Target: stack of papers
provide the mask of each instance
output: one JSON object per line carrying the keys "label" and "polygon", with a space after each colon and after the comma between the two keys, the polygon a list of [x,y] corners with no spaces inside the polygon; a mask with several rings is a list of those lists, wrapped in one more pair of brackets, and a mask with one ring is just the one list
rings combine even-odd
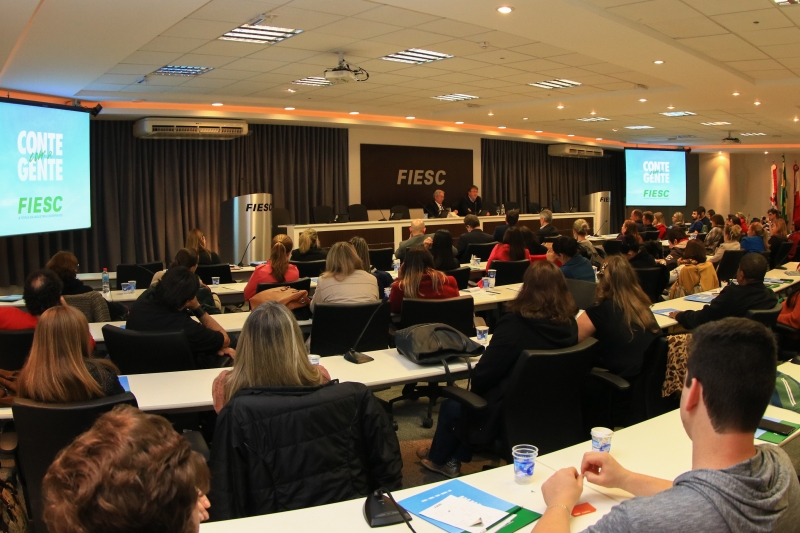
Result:
{"label": "stack of papers", "polygon": [[687,296],[684,299],[687,301],[691,301],[704,303],[708,303],[712,301],[718,294],[701,293],[699,294],[695,294]]}
{"label": "stack of papers", "polygon": [[442,500],[421,512],[421,515],[471,533],[484,533],[486,529],[508,517],[508,513],[503,511],[482,505],[463,496],[449,495]]}

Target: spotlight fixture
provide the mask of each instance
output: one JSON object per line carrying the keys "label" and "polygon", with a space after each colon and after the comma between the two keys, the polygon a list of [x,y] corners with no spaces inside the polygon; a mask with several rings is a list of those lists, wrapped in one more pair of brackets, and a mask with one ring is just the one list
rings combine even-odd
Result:
{"label": "spotlight fixture", "polygon": [[754,102],[754,105],[758,106],[761,105],[761,102],[757,100],[757,101]]}
{"label": "spotlight fixture", "polygon": [[285,107],[284,109],[288,111],[291,111],[296,109],[293,107]]}
{"label": "spotlight fixture", "polygon": [[511,13],[514,9],[513,7],[509,6],[502,6],[498,8],[496,10],[502,14],[507,14]]}
{"label": "spotlight fixture", "polygon": [[[528,120],[528,117],[523,117],[522,120]],[[795,121],[797,121],[797,118],[795,118]]]}
{"label": "spotlight fixture", "polygon": [[286,90],[291,93],[295,93],[297,91],[295,90],[290,88]]}
{"label": "spotlight fixture", "polygon": [[738,96],[741,94],[738,92],[733,92],[732,95],[734,96]]}
{"label": "spotlight fixture", "polygon": [[643,98],[640,98],[638,101],[643,103],[648,101],[646,100],[648,99]]}
{"label": "spotlight fixture", "polygon": [[415,116],[406,116],[405,118],[408,120],[412,120],[415,119]]}
{"label": "spotlight fixture", "polygon": [[569,134],[566,136],[570,137],[574,137],[574,134]]}
{"label": "spotlight fixture", "polygon": [[675,106],[670,106],[672,105],[668,106],[667,105],[667,109],[671,110],[675,109]]}
{"label": "spotlight fixture", "polygon": [[357,111],[352,111],[348,114],[353,115],[357,115],[360,113]]}
{"label": "spotlight fixture", "polygon": [[563,104],[559,104],[558,106],[557,104],[557,109],[563,109],[564,107],[564,105]]}
{"label": "spotlight fixture", "polygon": [[595,111],[591,111],[590,114],[591,115],[593,116],[597,114],[596,113]]}
{"label": "spotlight fixture", "polygon": [[603,140],[603,138],[596,138],[597,141],[599,141]]}
{"label": "spotlight fixture", "polygon": [[765,155],[769,153],[770,152],[766,151],[764,153]]}
{"label": "spotlight fixture", "polygon": [[663,64],[665,62],[662,60],[656,60],[655,59],[654,64],[659,65]]}
{"label": "spotlight fixture", "polygon": [[456,121],[455,124],[460,125],[465,123],[462,121]]}
{"label": "spotlight fixture", "polygon": [[488,116],[494,116],[494,113],[490,111],[488,114]]}
{"label": "spotlight fixture", "polygon": [[542,130],[535,130],[535,133],[541,133],[544,131]]}
{"label": "spotlight fixture", "polygon": [[214,103],[210,104],[215,107],[219,107],[223,106],[223,103],[218,102],[214,102]]}
{"label": "spotlight fixture", "polygon": [[498,126],[498,129],[506,129],[506,126]]}
{"label": "spotlight fixture", "polygon": [[792,120],[795,122],[796,122],[800,121],[800,118],[796,117]]}
{"label": "spotlight fixture", "polygon": [[100,113],[103,108],[100,104],[97,104],[97,105],[91,108],[90,112],[91,116],[95,117]]}

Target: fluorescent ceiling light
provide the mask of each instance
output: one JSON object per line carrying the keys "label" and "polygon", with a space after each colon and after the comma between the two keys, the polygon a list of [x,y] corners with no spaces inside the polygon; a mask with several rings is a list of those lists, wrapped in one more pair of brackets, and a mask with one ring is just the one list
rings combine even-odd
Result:
{"label": "fluorescent ceiling light", "polygon": [[351,115],[357,115],[360,113],[357,111],[352,111],[348,113]]}
{"label": "fluorescent ceiling light", "polygon": [[741,136],[765,136],[768,134],[761,132],[753,132],[749,133],[740,133]]}
{"label": "fluorescent ceiling light", "polygon": [[465,123],[462,121],[456,121],[455,124],[460,125]]}
{"label": "fluorescent ceiling light", "polygon": [[659,65],[663,64],[665,62],[662,60],[656,60],[655,59],[654,64]]}
{"label": "fluorescent ceiling light", "polygon": [[575,87],[582,85],[581,83],[569,80],[563,79],[558,79],[554,80],[544,81],[528,84],[528,85],[540,88],[547,89],[557,89]]}
{"label": "fluorescent ceiling light", "polygon": [[455,93],[453,94],[443,95],[432,97],[432,98],[443,101],[461,101],[475,99],[479,97],[475,96]]}
{"label": "fluorescent ceiling light", "polygon": [[498,126],[498,129],[506,129],[506,126]]}
{"label": "fluorescent ceiling light", "polygon": [[645,129],[653,129],[653,127],[651,126],[641,125],[643,126],[627,126],[626,129],[638,130]]}
{"label": "fluorescent ceiling light", "polygon": [[610,119],[602,117],[587,117],[585,118],[578,118],[577,120],[585,122],[594,122],[605,121],[609,121]]}
{"label": "fluorescent ceiling light", "polygon": [[723,121],[719,121],[717,122],[705,122],[701,123],[701,125],[710,126],[715,126],[730,125],[731,123]]}
{"label": "fluorescent ceiling light", "polygon": [[295,110],[295,108],[293,107],[285,107],[284,109],[288,111]]}
{"label": "fluorescent ceiling light", "polygon": [[800,0],[775,0],[775,3],[779,5],[780,6],[787,6],[800,3]]}
{"label": "fluorescent ceiling light", "polygon": [[184,76],[197,76],[214,69],[213,67],[191,66],[184,66],[168,65],[155,70],[154,74]]}
{"label": "fluorescent ceiling light", "polygon": [[243,24],[219,37],[220,40],[224,40],[253,43],[258,44],[274,44],[303,32],[303,30],[292,29],[279,27],[265,26],[254,24]]}
{"label": "fluorescent ceiling light", "polygon": [[393,61],[412,64],[422,64],[453,57],[455,56],[421,49],[412,48],[407,50],[385,56],[380,59],[389,61]]}
{"label": "fluorescent ceiling light", "polygon": [[647,99],[643,98],[640,98],[639,101],[640,102],[645,103],[643,102],[647,102]]}
{"label": "fluorescent ceiling light", "polygon": [[223,106],[223,103],[217,102],[210,104],[213,106],[220,107],[218,106]]}
{"label": "fluorescent ceiling light", "polygon": [[671,112],[663,112],[659,114],[670,117],[692,116],[696,116],[696,113],[685,111],[675,111]]}
{"label": "fluorescent ceiling light", "polygon": [[333,84],[322,77],[314,77],[312,76],[293,81],[292,83],[294,84],[310,86],[315,86],[319,87],[332,85]]}
{"label": "fluorescent ceiling light", "polygon": [[411,120],[415,119],[415,116],[406,116],[405,118],[409,120]]}
{"label": "fluorescent ceiling light", "polygon": [[566,136],[570,137],[574,137],[574,134],[569,134]]}

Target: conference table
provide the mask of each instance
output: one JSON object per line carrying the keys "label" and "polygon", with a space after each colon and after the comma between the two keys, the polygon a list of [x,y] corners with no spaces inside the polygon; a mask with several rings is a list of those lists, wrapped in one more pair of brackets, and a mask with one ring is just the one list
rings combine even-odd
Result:
{"label": "conference table", "polygon": [[[77,278],[85,284],[96,290],[102,289],[102,272],[89,272],[87,273],[78,273]],[[249,266],[239,267],[231,264],[231,274],[234,281],[239,282],[247,282],[255,269],[253,266]],[[115,271],[109,271],[109,279],[112,285],[115,285],[117,274]]]}

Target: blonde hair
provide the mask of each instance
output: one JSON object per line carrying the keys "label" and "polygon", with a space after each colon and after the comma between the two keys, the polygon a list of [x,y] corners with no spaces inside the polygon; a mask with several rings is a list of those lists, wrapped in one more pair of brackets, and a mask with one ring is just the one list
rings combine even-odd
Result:
{"label": "blonde hair", "polygon": [[728,236],[731,241],[740,241],[742,236],[742,230],[740,225],[732,225],[728,226],[726,225],[724,229],[724,234]]}
{"label": "blonde hair", "polygon": [[777,218],[771,232],[771,236],[787,237],[788,233],[786,222],[781,218]]}
{"label": "blonde hair", "polygon": [[289,266],[289,253],[291,252],[293,245],[291,238],[284,234],[279,234],[273,237],[273,245],[269,262],[272,268],[272,276],[279,282],[285,281],[285,275]]}
{"label": "blonde hair", "polygon": [[762,238],[766,250],[769,250],[768,240],[767,233],[764,229],[763,226],[760,222],[754,222],[750,224],[749,228],[754,234],[754,236],[758,236]]}
{"label": "blonde hair", "polygon": [[573,226],[573,230],[576,235],[586,236],[589,230],[588,223],[583,219],[579,219],[574,222]]}
{"label": "blonde hair", "polygon": [[664,216],[662,212],[654,212],[653,215],[655,222],[659,224],[664,224]]}
{"label": "blonde hair", "polygon": [[318,234],[316,230],[311,227],[300,234],[299,241],[298,251],[302,254],[306,254],[310,249],[319,247]]}
{"label": "blonde hair", "polygon": [[677,219],[676,224],[684,224],[684,218],[682,213],[680,212],[675,212],[673,215],[673,217]]}
{"label": "blonde hair", "polygon": [[337,242],[329,250],[326,260],[326,271],[322,273],[320,277],[328,277],[332,276],[336,279],[340,281],[349,276],[355,271],[363,269],[361,260],[357,254],[353,246],[347,242]]}
{"label": "blonde hair", "polygon": [[655,332],[659,329],[650,307],[650,300],[641,287],[636,273],[626,257],[622,255],[610,255],[604,263],[596,291],[596,303],[599,304],[604,301],[610,299],[615,307],[622,311],[624,320],[628,327],[629,331],[633,336],[633,327],[637,326],[642,330]]}
{"label": "blonde hair", "polygon": [[204,233],[199,229],[194,227],[188,234],[185,243],[185,248],[195,251],[201,260],[204,257],[211,261],[211,251],[203,245]]}
{"label": "blonde hair", "polygon": [[225,384],[224,395],[226,404],[240,389],[252,387],[267,386],[295,387],[304,386],[316,386],[322,384],[324,379],[318,368],[310,363],[301,332],[293,314],[287,307],[277,301],[267,301],[251,312],[244,324],[238,342],[233,367]]}

